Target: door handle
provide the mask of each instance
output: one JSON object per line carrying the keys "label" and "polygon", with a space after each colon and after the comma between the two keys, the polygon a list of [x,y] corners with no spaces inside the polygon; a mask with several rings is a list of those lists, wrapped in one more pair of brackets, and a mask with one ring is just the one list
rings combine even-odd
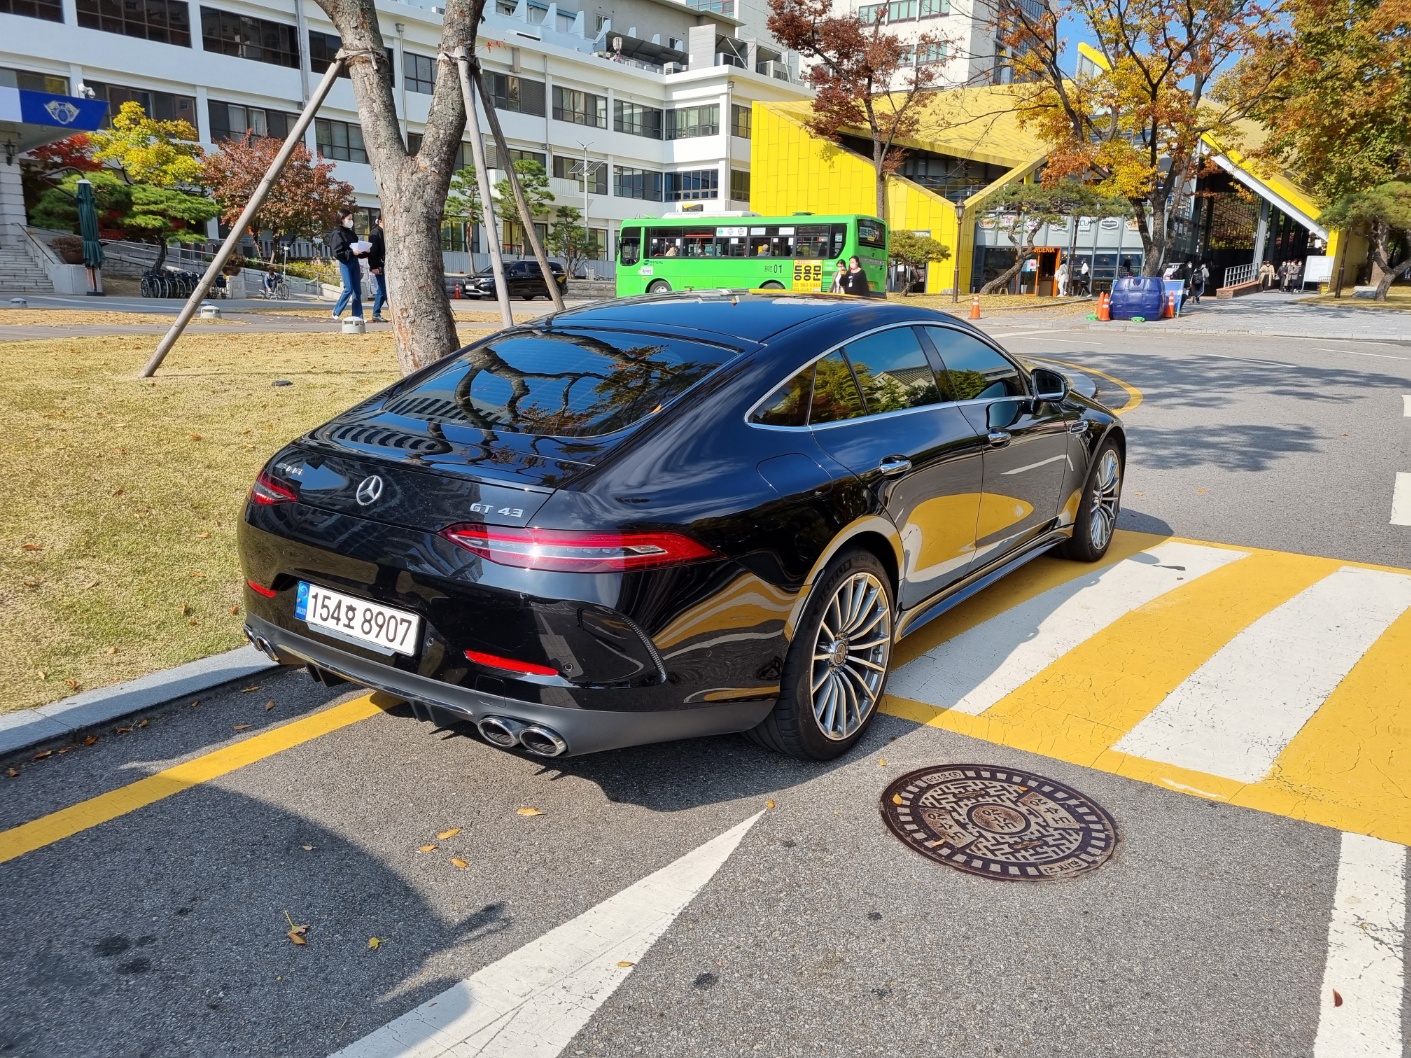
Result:
{"label": "door handle", "polygon": [[878,464],[878,471],[884,476],[895,476],[908,472],[912,467],[911,459],[901,456],[887,456]]}
{"label": "door handle", "polygon": [[987,439],[990,446],[995,447],[1003,447],[1007,445],[1011,438],[1010,432],[1003,430],[991,428],[988,432]]}

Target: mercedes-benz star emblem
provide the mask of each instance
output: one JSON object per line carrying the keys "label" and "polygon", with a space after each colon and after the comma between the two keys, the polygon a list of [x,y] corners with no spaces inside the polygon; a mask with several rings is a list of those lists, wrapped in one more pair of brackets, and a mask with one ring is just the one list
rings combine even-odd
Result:
{"label": "mercedes-benz star emblem", "polygon": [[355,495],[358,504],[364,506],[372,504],[381,496],[383,489],[383,479],[377,475],[373,475],[366,478],[359,484]]}

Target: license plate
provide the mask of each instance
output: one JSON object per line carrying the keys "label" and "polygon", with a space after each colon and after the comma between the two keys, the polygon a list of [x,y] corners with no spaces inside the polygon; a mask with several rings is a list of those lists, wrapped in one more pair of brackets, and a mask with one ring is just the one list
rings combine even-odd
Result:
{"label": "license plate", "polygon": [[295,616],[313,628],[321,629],[379,651],[413,655],[416,651],[420,620],[418,615],[352,597],[305,582],[299,582]]}

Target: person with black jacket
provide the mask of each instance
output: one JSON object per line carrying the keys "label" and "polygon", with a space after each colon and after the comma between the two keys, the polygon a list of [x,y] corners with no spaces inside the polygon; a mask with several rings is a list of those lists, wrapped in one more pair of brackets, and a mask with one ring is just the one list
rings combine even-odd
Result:
{"label": "person with black jacket", "polygon": [[353,248],[359,241],[353,227],[353,215],[350,209],[341,209],[338,215],[338,226],[332,234],[332,252],[338,262],[342,281],[342,290],[332,312],[332,318],[337,320],[351,300],[351,318],[362,319],[361,285],[362,277],[359,259],[367,256],[367,252],[355,252]]}
{"label": "person with black jacket", "polygon": [[385,322],[381,314],[382,308],[388,303],[385,270],[385,246],[382,219],[379,214],[369,235],[370,249],[367,256],[369,271],[372,276],[376,291],[372,308],[372,317],[374,322]]}
{"label": "person with black jacket", "polygon": [[851,256],[849,260],[848,271],[843,274],[841,285],[843,293],[850,295],[868,297],[871,291],[870,284],[857,256]]}

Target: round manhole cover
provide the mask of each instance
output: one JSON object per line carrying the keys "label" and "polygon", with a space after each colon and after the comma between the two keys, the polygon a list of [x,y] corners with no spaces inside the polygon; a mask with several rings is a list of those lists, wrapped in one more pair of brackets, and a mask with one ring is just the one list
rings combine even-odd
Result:
{"label": "round manhole cover", "polygon": [[968,873],[1001,880],[1042,880],[1075,875],[1095,869],[1109,858],[1116,844],[1116,831],[1110,816],[1094,802],[1063,784],[1016,769],[956,763],[917,770],[900,777],[885,789],[881,802],[883,816],[890,830],[909,847],[929,858]]}

